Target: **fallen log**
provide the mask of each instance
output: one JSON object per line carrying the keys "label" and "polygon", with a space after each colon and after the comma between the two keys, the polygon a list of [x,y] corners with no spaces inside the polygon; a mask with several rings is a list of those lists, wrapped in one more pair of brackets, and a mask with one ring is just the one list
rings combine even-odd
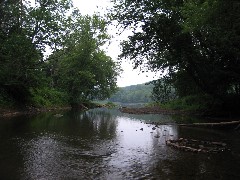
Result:
{"label": "fallen log", "polygon": [[216,128],[214,127],[219,128],[233,128],[238,129],[238,128],[240,124],[240,120],[238,121],[231,121],[227,122],[211,123],[200,123],[184,124],[179,124],[179,126],[183,126],[196,127],[211,127]]}
{"label": "fallen log", "polygon": [[167,140],[166,143],[167,146],[170,146],[176,149],[178,149],[184,151],[195,152],[200,153],[198,152],[205,153],[216,153],[225,151],[230,149],[227,148],[227,144],[222,142],[206,141],[191,139],[186,139],[180,138],[176,140]]}

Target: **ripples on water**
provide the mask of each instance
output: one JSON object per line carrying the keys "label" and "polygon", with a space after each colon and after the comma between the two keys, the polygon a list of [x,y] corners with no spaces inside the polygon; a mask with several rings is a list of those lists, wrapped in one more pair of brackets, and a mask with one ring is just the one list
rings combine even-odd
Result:
{"label": "ripples on water", "polygon": [[[222,131],[184,128],[178,128],[170,116],[156,115],[129,115],[120,113],[118,110],[96,109],[85,112],[64,112],[62,118],[55,118],[53,113],[42,114],[35,117],[21,117],[0,121],[0,143],[1,147],[0,152],[0,175],[1,179],[240,179],[239,132],[226,132]],[[165,143],[166,139],[176,139],[180,137],[189,138],[194,138],[217,141],[223,141],[227,143],[231,146],[231,151],[226,153],[214,154],[196,154],[187,152],[183,152],[167,147]],[[145,124],[150,121],[157,121],[169,124],[160,126],[153,131],[155,125]]]}

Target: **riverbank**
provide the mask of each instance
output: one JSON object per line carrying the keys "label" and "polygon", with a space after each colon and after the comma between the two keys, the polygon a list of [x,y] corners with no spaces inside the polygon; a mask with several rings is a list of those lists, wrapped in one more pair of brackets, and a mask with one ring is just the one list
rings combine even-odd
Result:
{"label": "riverbank", "polygon": [[[123,107],[119,109],[122,113],[135,114],[154,114],[173,115],[177,115],[186,116],[190,115],[197,116],[204,116],[199,112],[182,110],[178,110],[164,109],[158,106],[151,106],[151,107],[131,108],[127,107]],[[229,118],[223,117],[219,118],[215,117],[203,117],[208,119],[207,123],[196,123],[190,124],[192,123],[184,124],[178,124],[181,126],[201,127],[221,128],[233,129],[237,130],[240,129],[240,122],[239,118],[235,118],[227,117]],[[157,125],[159,124],[154,123]]]}
{"label": "riverbank", "polygon": [[41,107],[43,108],[30,107],[22,108],[23,109],[19,108],[0,108],[0,118],[9,118],[22,115],[28,115],[37,114],[43,112],[55,111],[62,110],[68,110],[72,108],[70,106],[66,106],[64,107],[51,107],[45,108]]}
{"label": "riverbank", "polygon": [[82,110],[82,111],[95,108],[100,108],[102,107],[111,108],[115,107],[115,105],[111,103],[101,104],[90,102],[86,103],[84,103],[73,106],[65,106],[47,107],[33,107],[31,106],[19,108],[0,108],[0,118],[9,118],[21,115],[31,115],[40,113],[45,112],[53,111],[66,110],[74,109],[78,110]]}
{"label": "riverbank", "polygon": [[119,108],[120,111],[124,113],[133,114],[155,114],[174,115],[190,115],[203,117],[211,119],[221,120],[225,119],[236,120],[240,119],[240,115],[239,114],[235,114],[227,111],[210,111],[204,110],[206,111],[200,110],[193,110],[177,109],[166,108],[158,106],[147,106],[143,107],[137,107],[139,108],[131,107],[123,107]]}
{"label": "riverbank", "polygon": [[158,106],[153,106],[149,107],[145,107],[135,108],[121,107],[119,110],[124,113],[133,114],[159,114],[170,115],[174,115],[178,114],[181,115],[185,115],[194,114],[193,112],[184,110],[177,110],[165,109],[161,108]]}

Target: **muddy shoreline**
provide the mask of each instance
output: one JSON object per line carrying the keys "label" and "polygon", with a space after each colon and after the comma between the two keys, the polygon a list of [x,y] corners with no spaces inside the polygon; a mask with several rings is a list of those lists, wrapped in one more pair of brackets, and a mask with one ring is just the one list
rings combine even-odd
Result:
{"label": "muddy shoreline", "polygon": [[236,115],[232,113],[228,112],[220,111],[222,112],[208,111],[198,111],[182,110],[164,109],[160,107],[156,106],[151,106],[153,107],[143,107],[137,108],[127,107],[123,107],[119,108],[120,111],[124,113],[133,114],[154,114],[173,115],[180,115],[185,116],[189,115],[207,118],[208,119],[212,119],[217,121],[226,120],[224,119],[235,120],[239,120],[240,118],[240,117],[237,113]]}
{"label": "muddy shoreline", "polygon": [[199,116],[208,119],[208,123],[202,123],[178,124],[181,126],[202,127],[221,128],[226,128],[238,130],[240,129],[240,118],[222,117],[207,117],[202,114],[199,112],[195,112],[180,110],[175,110],[163,109],[159,107],[155,106],[151,107],[147,107],[135,108],[123,107],[119,108],[120,111],[124,113],[133,114],[157,114],[172,115],[189,116],[187,115],[195,116]]}
{"label": "muddy shoreline", "polygon": [[175,110],[163,109],[159,107],[155,106],[151,107],[147,107],[133,108],[123,107],[119,108],[120,111],[124,113],[133,114],[156,114],[173,115],[187,115],[194,114],[193,112],[182,110]]}
{"label": "muddy shoreline", "polygon": [[22,115],[33,115],[38,114],[44,112],[52,112],[62,110],[69,110],[73,109],[78,110],[82,110],[82,111],[94,108],[106,107],[110,107],[106,105],[88,104],[83,104],[85,103],[75,106],[71,106],[53,107],[43,107],[39,108],[35,107],[31,107],[15,108],[0,108],[0,118],[9,118]]}
{"label": "muddy shoreline", "polygon": [[68,106],[64,107],[58,107],[42,108],[30,107],[22,109],[14,109],[0,108],[0,118],[11,118],[16,116],[27,115],[32,115],[37,114],[42,112],[46,112],[62,110],[69,110],[72,108]]}

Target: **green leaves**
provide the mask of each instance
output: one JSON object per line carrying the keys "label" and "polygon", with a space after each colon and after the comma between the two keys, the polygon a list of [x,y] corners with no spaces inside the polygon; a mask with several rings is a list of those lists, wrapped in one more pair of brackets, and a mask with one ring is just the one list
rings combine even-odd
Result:
{"label": "green leaves", "polygon": [[[136,67],[150,69],[153,71],[162,71],[164,76],[170,79],[169,84],[174,87],[179,95],[185,96],[193,93],[206,93],[218,99],[229,99],[225,97],[231,96],[240,97],[238,90],[240,83],[240,65],[239,58],[240,56],[239,35],[240,4],[238,1],[216,0],[189,0],[185,1],[173,0],[174,1],[162,0],[146,1],[118,0],[110,13],[111,20],[117,20],[123,28],[131,27],[138,27],[137,31],[135,30],[128,40],[122,43],[122,53],[120,57],[130,59]],[[165,93],[164,87],[157,83],[156,91],[159,96]],[[185,88],[189,85],[192,88]]]}
{"label": "green leaves", "polygon": [[64,19],[66,10],[70,8],[70,1],[66,0],[50,0],[45,3],[42,1],[35,1],[35,6],[31,6],[30,2],[18,1],[14,1],[6,0],[0,4],[0,27],[1,25],[0,34],[0,87],[12,97],[21,104],[27,103],[31,97],[30,89],[45,85],[45,81],[43,69],[43,54],[47,45],[56,46],[59,44],[58,34],[60,33],[61,20]]}
{"label": "green leaves", "polygon": [[70,0],[50,0],[48,1],[36,1],[35,6],[33,7],[29,7],[29,11],[26,17],[26,21],[27,29],[29,33],[29,37],[32,39],[32,43],[42,50],[46,49],[45,48],[45,45],[49,45],[53,49],[59,47],[61,44],[61,35],[65,29],[62,28],[63,24],[66,19],[66,14],[68,11],[72,6],[72,4]]}
{"label": "green leaves", "polygon": [[109,37],[106,31],[106,22],[101,18],[95,15],[91,17],[89,16],[82,16],[78,11],[74,11],[74,12],[69,20],[65,25],[68,33],[64,36],[63,49],[54,53],[49,59],[50,65],[52,61],[53,63],[55,57],[58,57],[58,69],[57,75],[58,79],[56,83],[56,87],[60,89],[64,89],[69,95],[69,102],[73,104],[92,99],[97,98],[102,99],[110,96],[116,89],[116,78],[118,74],[118,69],[116,65],[111,58],[107,56],[103,50],[101,50],[101,46],[105,44],[106,41],[108,41]]}
{"label": "green leaves", "polygon": [[[90,16],[82,16],[78,9],[73,9],[71,0],[36,0],[34,6],[30,2],[5,0],[0,5],[0,87],[2,94],[8,94],[21,104],[34,102],[38,105],[50,105],[53,100],[50,96],[56,96],[59,100],[61,95],[68,98],[68,103],[76,103],[95,98],[105,98],[110,96],[110,94],[116,90],[116,78],[118,74],[118,68],[111,58],[107,56],[101,47],[111,38],[107,33],[107,23],[103,18],[96,15]],[[48,50],[54,52],[48,58],[45,53]]]}

